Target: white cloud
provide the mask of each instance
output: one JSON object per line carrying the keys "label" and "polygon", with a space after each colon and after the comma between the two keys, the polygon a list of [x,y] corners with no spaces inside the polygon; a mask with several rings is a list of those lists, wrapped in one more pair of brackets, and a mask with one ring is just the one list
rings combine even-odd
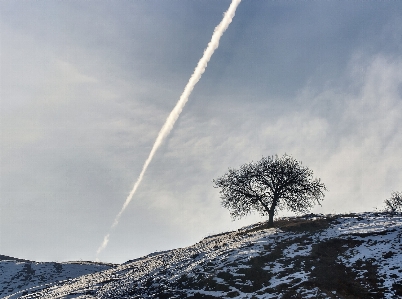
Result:
{"label": "white cloud", "polygon": [[354,78],[361,85],[358,94],[339,93],[337,97],[346,98],[344,110],[341,116],[339,125],[343,126],[342,122],[347,124],[348,128],[343,135],[337,136],[337,146],[327,158],[324,178],[328,183],[331,191],[328,196],[330,205],[333,209],[342,211],[349,210],[369,210],[375,207],[380,207],[383,201],[392,191],[401,189],[402,173],[401,169],[402,159],[400,152],[402,145],[402,138],[398,132],[402,124],[402,98],[398,90],[402,82],[402,61],[379,55],[373,58],[366,57],[366,66],[359,64],[353,67],[361,68],[360,77]]}

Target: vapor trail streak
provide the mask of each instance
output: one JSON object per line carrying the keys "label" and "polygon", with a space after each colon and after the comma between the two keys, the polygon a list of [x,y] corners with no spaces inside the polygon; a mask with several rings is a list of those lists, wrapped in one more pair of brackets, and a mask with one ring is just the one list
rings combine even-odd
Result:
{"label": "vapor trail streak", "polygon": [[[206,48],[202,57],[196,67],[176,105],[171,112],[161,129],[158,135],[149,155],[144,164],[141,172],[134,186],[116,217],[112,226],[111,229],[117,225],[122,214],[132,200],[133,196],[138,188],[149,165],[152,160],[154,155],[166,137],[168,136],[186,103],[192,91],[204,72],[211,57],[219,45],[219,40],[232,21],[237,7],[240,4],[241,0],[232,0],[231,4],[225,13],[223,18],[219,25],[214,30],[211,40]],[[97,256],[107,245],[109,240],[110,232],[104,237],[103,242],[97,251]]]}

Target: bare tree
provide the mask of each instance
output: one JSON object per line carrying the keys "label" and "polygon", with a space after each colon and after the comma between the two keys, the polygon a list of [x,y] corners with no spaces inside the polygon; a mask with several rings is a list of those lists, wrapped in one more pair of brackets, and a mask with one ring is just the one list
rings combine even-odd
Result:
{"label": "bare tree", "polygon": [[220,192],[222,201],[222,206],[228,209],[233,219],[240,218],[248,214],[252,211],[256,211],[263,215],[269,215],[269,225],[273,227],[273,219],[277,209],[281,210],[286,209],[298,213],[304,213],[309,211],[313,207],[316,202],[319,205],[324,196],[323,191],[327,190],[324,184],[318,179],[313,179],[313,172],[293,158],[285,154],[283,157],[274,156],[264,157],[260,161],[242,165],[239,169],[229,169],[228,172],[221,177],[213,180],[216,188],[221,188]]}
{"label": "bare tree", "polygon": [[386,206],[385,210],[391,213],[402,212],[402,192],[393,192],[392,191],[391,198],[385,200],[384,202]]}

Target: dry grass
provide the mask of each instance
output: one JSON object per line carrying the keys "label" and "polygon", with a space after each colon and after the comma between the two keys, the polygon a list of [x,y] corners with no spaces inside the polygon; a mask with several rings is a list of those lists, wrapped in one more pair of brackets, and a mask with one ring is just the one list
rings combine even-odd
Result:
{"label": "dry grass", "polygon": [[269,226],[268,222],[265,222],[259,225],[253,227],[247,230],[240,232],[243,234],[250,233],[262,230],[273,228],[279,228],[285,231],[302,232],[316,232],[316,231],[328,228],[334,221],[336,221],[337,217],[331,216],[324,216],[317,218],[310,219],[306,216],[302,216],[304,217],[299,217],[281,218],[275,221],[274,222],[274,226]]}

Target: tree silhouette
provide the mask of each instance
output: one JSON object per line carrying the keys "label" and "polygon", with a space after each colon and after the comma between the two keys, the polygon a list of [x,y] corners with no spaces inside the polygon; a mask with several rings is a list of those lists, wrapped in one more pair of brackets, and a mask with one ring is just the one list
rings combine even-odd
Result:
{"label": "tree silhouette", "polygon": [[304,213],[309,211],[313,207],[316,202],[319,205],[324,196],[323,191],[327,190],[324,184],[318,179],[312,179],[313,172],[309,169],[290,156],[285,154],[283,157],[274,156],[264,157],[259,161],[242,165],[239,169],[229,169],[228,172],[221,177],[213,180],[216,188],[221,188],[220,192],[222,201],[222,206],[228,209],[233,219],[241,218],[253,211],[261,212],[260,214],[269,216],[269,226],[273,226],[273,219],[277,209],[281,210],[286,209],[298,213]]}
{"label": "tree silhouette", "polygon": [[391,213],[402,212],[402,192],[392,192],[391,197],[390,199],[387,199],[384,201],[386,206],[386,211],[390,212]]}

